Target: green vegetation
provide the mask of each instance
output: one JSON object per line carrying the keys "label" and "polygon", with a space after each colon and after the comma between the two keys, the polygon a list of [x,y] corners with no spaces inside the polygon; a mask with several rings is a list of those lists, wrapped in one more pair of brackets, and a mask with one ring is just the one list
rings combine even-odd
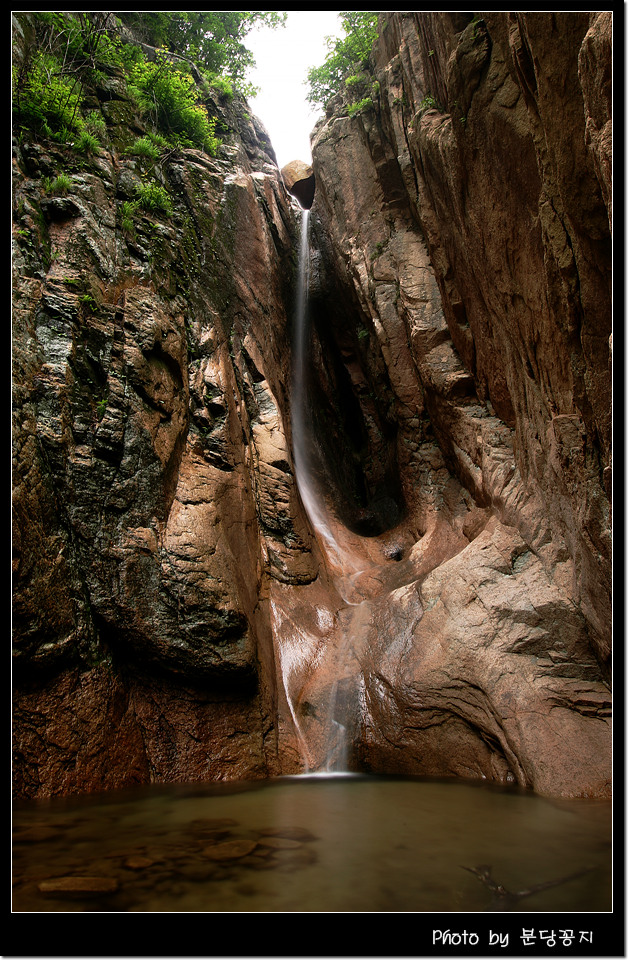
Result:
{"label": "green vegetation", "polygon": [[34,14],[34,35],[25,50],[20,66],[13,71],[13,109],[18,125],[33,128],[47,136],[80,132],[86,125],[86,118],[80,113],[85,86],[96,79],[100,68],[118,58],[117,45],[108,32],[113,25],[113,15],[109,13],[84,13],[68,14],[49,12]]}
{"label": "green vegetation", "polygon": [[231,96],[235,88],[248,97],[255,92],[253,87],[246,82],[246,74],[249,68],[254,65],[254,58],[243,42],[251,30],[257,26],[279,27],[285,23],[286,12],[189,11],[185,12],[134,12],[126,11],[117,14],[141,39],[155,47],[160,47],[195,64],[210,84]]}
{"label": "green vegetation", "polygon": [[138,138],[128,150],[128,154],[132,155],[142,157],[152,160],[156,160],[160,153],[160,148],[154,143],[152,139],[147,136]]}
{"label": "green vegetation", "polygon": [[344,85],[353,86],[361,81],[360,73],[368,64],[373,43],[377,36],[377,28],[378,16],[376,12],[364,11],[340,12],[341,25],[346,35],[342,38],[327,38],[328,53],[322,65],[311,69],[308,73],[308,80],[310,88],[307,98],[313,105],[325,107],[332,97],[341,91]]}
{"label": "green vegetation", "polygon": [[434,109],[438,110],[442,112],[442,109],[435,98],[431,94],[427,94],[421,101],[418,106],[418,113],[420,114],[430,109]]}
{"label": "green vegetation", "polygon": [[122,230],[129,235],[135,235],[135,216],[139,205],[137,201],[125,201],[121,204],[120,211],[120,221]]}
{"label": "green vegetation", "polygon": [[79,301],[85,310],[89,312],[94,312],[97,310],[98,306],[91,294],[85,293],[78,297]]}
{"label": "green vegetation", "polygon": [[61,173],[53,180],[48,177],[44,178],[43,183],[44,191],[49,194],[56,195],[66,195],[71,186],[71,179],[66,173]]}
{"label": "green vegetation", "polygon": [[[106,121],[99,113],[84,108],[93,89],[113,75],[126,79],[127,89],[149,129],[147,135],[162,138],[161,148],[194,147],[215,155],[220,143],[216,133],[217,118],[209,114],[204,98],[212,94],[229,99],[236,89],[247,95],[254,89],[245,82],[245,73],[255,62],[242,40],[257,25],[279,26],[285,22],[286,13],[212,11],[208,12],[137,12],[109,13],[100,12],[66,13],[40,12],[29,15],[31,27],[20,64],[13,72],[13,116],[16,129],[26,129],[74,148],[87,156],[97,153],[107,137]],[[123,41],[120,33],[121,21],[133,30],[134,35],[157,48],[156,56],[149,60],[137,43]]]}
{"label": "green vegetation", "polygon": [[14,71],[14,107],[22,124],[38,128],[49,135],[61,129],[68,131],[78,129],[80,122],[79,106],[81,99],[81,87],[72,79],[57,74],[57,63],[54,58],[38,50],[30,61],[28,72],[20,76]]}
{"label": "green vegetation", "polygon": [[219,142],[215,135],[216,117],[209,117],[205,106],[200,101],[200,91],[192,76],[174,67],[163,55],[153,62],[143,60],[134,64],[130,70],[129,89],[142,112],[156,130],[162,131],[169,141],[174,145],[197,147],[205,150],[211,155],[215,155]]}
{"label": "green vegetation", "polygon": [[87,129],[83,129],[74,143],[74,148],[79,152],[88,155],[93,155],[99,153],[100,145],[98,138],[91,133]]}
{"label": "green vegetation", "polygon": [[101,113],[94,110],[88,112],[85,118],[85,129],[97,139],[100,143],[104,143],[107,138],[107,129],[105,120]]}
{"label": "green vegetation", "polygon": [[150,183],[139,185],[136,190],[137,198],[137,205],[142,209],[148,212],[161,213],[170,216],[172,212],[172,203],[170,197],[165,188],[155,184]]}
{"label": "green vegetation", "polygon": [[138,184],[135,199],[125,201],[119,206],[120,225],[122,230],[131,237],[136,235],[136,221],[139,211],[151,214],[163,215],[167,217],[171,216],[173,211],[171,198],[166,189],[155,183]]}
{"label": "green vegetation", "polygon": [[373,99],[370,97],[365,97],[360,100],[349,105],[347,109],[349,116],[353,116],[358,113],[373,106]]}

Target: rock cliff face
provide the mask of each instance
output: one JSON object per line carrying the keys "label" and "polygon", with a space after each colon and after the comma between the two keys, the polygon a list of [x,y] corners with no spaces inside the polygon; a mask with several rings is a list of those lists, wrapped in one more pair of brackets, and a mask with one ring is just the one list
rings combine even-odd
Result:
{"label": "rock cliff face", "polygon": [[[210,105],[229,131],[216,158],[186,149],[152,166],[124,151],[143,128],[116,74],[104,79],[93,100],[107,122],[108,140],[96,158],[76,164],[67,196],[47,195],[45,181],[68,167],[68,151],[24,137],[15,143],[13,293],[15,793],[27,797],[175,780],[257,778],[319,766],[342,730],[350,763],[371,771],[479,777],[520,784],[550,795],[606,796],[610,789],[610,510],[611,478],[610,283],[610,14],[382,14],[369,85],[372,104],[353,116],[339,97],[313,136],[315,194],[310,216],[310,448],[326,527],[316,530],[294,476],[291,373],[301,212],[286,190],[263,128],[238,100]],[[130,229],[123,212],[137,182],[150,173],[173,198],[172,216],[145,214]]]}
{"label": "rock cliff face", "polygon": [[[374,604],[360,655],[364,710],[360,757],[371,768],[506,777],[548,792],[604,792],[609,749],[611,409],[610,204],[610,14],[492,14],[484,16],[409,13],[382,15],[372,74],[363,81],[373,103],[353,117],[339,96],[315,133],[313,145],[319,247],[333,263],[326,272],[355,304],[363,340],[340,314],[324,329],[336,340],[367,422],[381,417],[374,432],[381,446],[395,428],[389,460],[396,464],[402,492],[388,488],[405,517],[394,533],[417,576]],[[320,301],[328,301],[332,286],[321,279]]]}
{"label": "rock cliff face", "polygon": [[[290,537],[297,570],[301,544],[282,415],[289,372],[289,316],[293,282],[294,218],[265,131],[238,100],[208,105],[229,131],[215,160],[197,150],[183,150],[157,164],[130,156],[127,147],[145,131],[127,96],[121,77],[113,74],[94,93],[94,104],[107,122],[108,141],[93,160],[73,160],[70,152],[21,138],[14,150],[14,580],[14,658],[17,791],[27,796],[124,785],[136,781],[260,777],[277,769],[274,736],[274,665],[263,583]],[[173,215],[141,214],[130,227],[122,215],[137,183],[153,178],[165,187],[172,201]],[[62,170],[72,175],[68,196],[47,196],[43,184]]]}

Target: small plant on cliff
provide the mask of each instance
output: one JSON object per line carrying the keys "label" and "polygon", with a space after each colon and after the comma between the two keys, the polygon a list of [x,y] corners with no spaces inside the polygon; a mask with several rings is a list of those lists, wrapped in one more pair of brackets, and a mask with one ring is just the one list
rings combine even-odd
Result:
{"label": "small plant on cliff", "polygon": [[134,156],[143,157],[152,160],[156,160],[160,154],[160,150],[150,138],[145,136],[137,139],[128,150],[129,154]]}
{"label": "small plant on cliff", "polygon": [[74,149],[80,153],[88,155],[95,155],[99,153],[100,145],[98,138],[86,129],[83,129],[74,143]]}
{"label": "small plant on cliff", "polygon": [[172,215],[172,203],[170,197],[164,188],[155,184],[143,184],[138,186],[136,190],[138,207],[148,212],[162,213],[168,216]]}
{"label": "small plant on cliff", "polygon": [[229,79],[218,74],[211,74],[208,78],[208,85],[210,89],[216,91],[221,96],[229,100],[233,99],[234,95],[234,89],[233,84]]}
{"label": "small plant on cliff", "polygon": [[78,297],[79,302],[83,308],[85,313],[92,313],[96,311],[98,307],[98,305],[91,294],[85,293]]}
{"label": "small plant on cliff", "polygon": [[373,99],[370,97],[366,97],[359,101],[348,105],[347,109],[350,117],[354,116],[362,111],[373,107]]}
{"label": "small plant on cliff", "polygon": [[435,109],[442,112],[442,109],[435,98],[431,94],[427,94],[420,102],[418,106],[418,111],[419,115],[431,109]]}
{"label": "small plant on cliff", "polygon": [[120,213],[120,222],[122,230],[129,235],[135,235],[135,216],[139,205],[137,201],[125,201],[121,204]]}
{"label": "small plant on cliff", "polygon": [[66,195],[71,186],[71,178],[66,173],[60,173],[54,180],[48,177],[44,178],[42,185],[46,193],[54,195]]}

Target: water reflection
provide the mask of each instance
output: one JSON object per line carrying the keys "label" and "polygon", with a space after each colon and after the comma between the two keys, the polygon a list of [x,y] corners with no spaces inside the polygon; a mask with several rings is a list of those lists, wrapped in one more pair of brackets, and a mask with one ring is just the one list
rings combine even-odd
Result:
{"label": "water reflection", "polygon": [[[252,784],[205,784],[142,788],[131,792],[21,804],[14,810],[14,911],[239,912],[264,911],[339,911],[478,912],[486,910],[580,912],[611,910],[611,804],[606,801],[551,801],[521,791],[467,783],[320,774]],[[526,896],[500,901],[496,886],[511,894],[525,892]]]}

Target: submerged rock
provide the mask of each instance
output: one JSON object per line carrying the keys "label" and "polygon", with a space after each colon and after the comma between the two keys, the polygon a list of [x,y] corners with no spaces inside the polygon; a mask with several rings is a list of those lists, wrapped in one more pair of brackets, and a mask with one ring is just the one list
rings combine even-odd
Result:
{"label": "submerged rock", "polygon": [[116,878],[80,876],[69,876],[42,881],[37,887],[44,897],[55,899],[79,899],[105,896],[115,893],[118,889],[119,885]]}
{"label": "submerged rock", "polygon": [[203,848],[203,855],[211,860],[220,861],[225,861],[237,859],[244,857],[252,853],[257,845],[256,841],[245,839],[247,838],[239,838],[228,840]]}

